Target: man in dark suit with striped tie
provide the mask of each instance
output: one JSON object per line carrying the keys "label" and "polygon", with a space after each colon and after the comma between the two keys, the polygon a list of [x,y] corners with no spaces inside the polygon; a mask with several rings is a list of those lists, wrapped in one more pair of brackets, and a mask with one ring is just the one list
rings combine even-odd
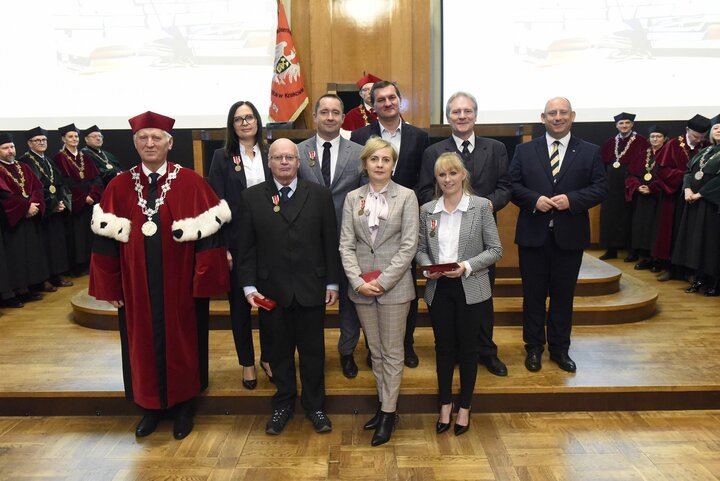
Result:
{"label": "man in dark suit with striped tie", "polygon": [[[475,135],[474,128],[477,116],[477,100],[468,92],[455,92],[447,101],[445,112],[452,131],[451,137],[432,145],[425,150],[418,182],[417,192],[421,205],[432,200],[435,196],[435,184],[434,167],[436,159],[445,152],[454,152],[460,155],[468,171],[470,183],[474,194],[490,200],[494,214],[506,206],[511,196],[511,185],[508,169],[508,157],[505,145],[499,141]],[[507,376],[507,366],[499,359],[497,346],[493,340],[494,318],[478,320],[481,324],[479,339],[479,362],[487,367],[489,372],[498,376]],[[490,281],[494,286],[495,274],[495,264],[489,267]]]}
{"label": "man in dark suit with striped tie", "polygon": [[[517,224],[515,241],[518,246],[520,269],[523,287],[523,336],[527,353],[525,367],[532,372],[541,370],[541,357],[547,340],[551,360],[565,371],[574,372],[577,366],[568,354],[572,325],[573,297],[584,250],[590,243],[589,209],[603,201],[607,194],[607,183],[598,147],[571,135],[571,127],[576,115],[568,99],[557,97],[547,101],[541,120],[546,129],[546,134],[516,148],[510,167],[513,191],[512,200],[520,209]],[[549,294],[550,302],[547,317],[547,337],[545,331],[545,303]]]}

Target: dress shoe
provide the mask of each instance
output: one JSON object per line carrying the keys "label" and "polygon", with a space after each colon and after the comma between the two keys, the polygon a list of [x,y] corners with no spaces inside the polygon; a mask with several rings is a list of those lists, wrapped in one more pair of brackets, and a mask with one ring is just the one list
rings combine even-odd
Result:
{"label": "dress shoe", "polygon": [[534,372],[540,371],[542,366],[541,359],[542,353],[537,351],[532,351],[527,353],[525,362],[525,366],[529,371]]}
{"label": "dress shoe", "polygon": [[650,272],[655,273],[659,273],[662,271],[662,267],[659,265],[653,262],[652,267],[650,267]]}
{"label": "dress shoe", "polygon": [[33,302],[38,301],[43,299],[43,295],[37,292],[29,292],[19,296],[20,300],[24,302]]}
{"label": "dress shoe", "polygon": [[380,418],[371,441],[371,446],[378,446],[386,443],[390,440],[392,432],[395,430],[396,424],[398,418],[395,412],[389,412],[380,411]]}
{"label": "dress shoe", "polygon": [[454,426],[454,432],[455,436],[459,436],[465,433],[469,430],[470,422],[470,409],[468,409],[468,417],[467,424],[465,425],[461,425],[457,423],[457,419],[456,417],[456,422]]}
{"label": "dress shoe", "polygon": [[144,437],[149,435],[153,433],[156,429],[161,419],[160,413],[155,411],[147,411],[138,424],[137,424],[135,432],[136,437]]}
{"label": "dress shoe", "polygon": [[608,249],[608,250],[598,258],[601,260],[606,260],[613,259],[617,258],[617,250],[615,249]]}
{"label": "dress shoe", "polygon": [[639,258],[640,257],[636,254],[634,253],[630,253],[622,260],[627,263],[633,262],[637,262]]}
{"label": "dress shoe", "polygon": [[310,420],[313,425],[314,429],[316,433],[326,433],[332,431],[332,424],[330,420],[327,416],[322,410],[318,410],[310,413],[306,413],[306,417]]}
{"label": "dress shoe", "polygon": [[[452,421],[452,417],[453,405],[452,403],[449,404],[450,407],[450,411],[448,417],[448,422],[441,422],[440,417],[441,416],[439,416],[438,420],[436,424],[436,430],[437,434],[441,434],[449,429]],[[443,406],[445,406],[446,405],[441,405],[441,411]]]}
{"label": "dress shoe", "polygon": [[665,282],[670,280],[671,279],[671,275],[669,271],[665,270],[666,271],[662,271],[657,277],[657,280],[661,282]]}
{"label": "dress shoe", "polygon": [[637,270],[641,270],[652,269],[653,265],[653,261],[649,259],[645,259],[635,264],[634,269]]}
{"label": "dress shoe", "polygon": [[562,370],[569,372],[576,372],[576,366],[575,362],[571,359],[567,353],[563,352],[564,353],[550,353],[550,360],[554,361]]}
{"label": "dress shoe", "polygon": [[[243,371],[243,377],[242,382],[243,387],[249,390],[253,390],[256,389],[257,385],[257,377],[254,379],[245,379],[244,375]],[[254,364],[252,367],[254,371],[256,375],[256,372]],[[243,366],[243,370],[244,371],[244,369],[246,366]]]}
{"label": "dress shoe", "polygon": [[490,373],[496,376],[504,377],[508,375],[508,371],[506,365],[496,356],[488,356],[479,358],[479,363],[484,365]]}
{"label": "dress shoe", "polygon": [[405,349],[405,353],[404,362],[405,366],[412,368],[417,368],[419,364],[419,359],[417,355],[412,347],[408,348],[410,349]]}
{"label": "dress shoe", "polygon": [[347,378],[351,379],[356,377],[358,373],[358,367],[355,362],[352,354],[347,355],[340,355],[340,363],[342,370],[343,375]]}
{"label": "dress shoe", "polygon": [[42,291],[45,292],[56,292],[58,288],[48,281],[44,281],[42,287]]}
{"label": "dress shoe", "polygon": [[191,433],[194,426],[193,417],[192,412],[179,415],[175,418],[173,426],[173,435],[176,440],[180,440],[185,438]]}
{"label": "dress shoe", "polygon": [[20,308],[24,307],[24,303],[17,297],[13,297],[8,299],[4,300],[0,303],[0,307],[9,308]]}
{"label": "dress shoe", "polygon": [[53,286],[58,287],[70,287],[74,285],[73,281],[66,280],[59,277],[55,278],[51,278],[50,282]]}
{"label": "dress shoe", "polygon": [[696,293],[700,291],[705,285],[704,281],[700,279],[696,280],[687,288],[685,290],[686,293]]}
{"label": "dress shoe", "polygon": [[[271,371],[270,373],[269,363],[265,361],[261,361],[260,364],[261,368],[265,374],[267,376],[270,383],[274,383],[274,381]],[[266,368],[266,364],[268,365]]]}
{"label": "dress shoe", "polygon": [[720,295],[720,281],[716,280],[713,284],[707,287],[704,295],[708,297],[715,297]]}
{"label": "dress shoe", "polygon": [[371,353],[372,352],[368,351],[366,359],[366,363],[368,367],[368,368],[372,369],[372,358]]}
{"label": "dress shoe", "polygon": [[285,427],[287,423],[294,415],[294,411],[289,407],[274,409],[272,416],[267,423],[265,433],[272,435],[278,435],[282,432]]}

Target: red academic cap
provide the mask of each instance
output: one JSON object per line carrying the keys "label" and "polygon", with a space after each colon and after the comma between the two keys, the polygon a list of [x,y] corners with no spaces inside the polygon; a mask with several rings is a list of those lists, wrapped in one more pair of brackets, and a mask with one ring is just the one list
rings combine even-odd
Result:
{"label": "red academic cap", "polygon": [[157,128],[169,133],[175,123],[175,119],[168,117],[149,111],[138,115],[128,120],[133,134],[142,129],[149,128]]}
{"label": "red academic cap", "polygon": [[366,84],[369,83],[375,83],[380,81],[383,80],[377,77],[372,74],[368,73],[357,81],[356,83],[360,89],[361,88]]}

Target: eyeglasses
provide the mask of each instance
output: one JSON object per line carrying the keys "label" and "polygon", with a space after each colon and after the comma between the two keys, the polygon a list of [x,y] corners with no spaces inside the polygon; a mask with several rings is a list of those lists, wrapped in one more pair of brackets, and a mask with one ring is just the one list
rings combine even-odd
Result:
{"label": "eyeglasses", "polygon": [[295,155],[273,155],[269,156],[269,160],[276,161],[281,161],[285,160],[291,162],[296,160],[300,158],[299,157]]}
{"label": "eyeglasses", "polygon": [[30,142],[37,144],[47,143],[47,139],[31,139]]}
{"label": "eyeglasses", "polygon": [[233,123],[239,125],[243,125],[244,123],[251,124],[255,122],[256,120],[255,116],[251,114],[248,114],[248,115],[244,117],[240,116],[237,116],[233,118]]}

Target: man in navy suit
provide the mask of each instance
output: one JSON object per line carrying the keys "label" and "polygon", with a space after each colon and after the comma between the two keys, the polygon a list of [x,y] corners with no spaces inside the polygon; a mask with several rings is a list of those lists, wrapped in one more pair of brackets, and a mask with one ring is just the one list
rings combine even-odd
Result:
{"label": "man in navy suit", "polygon": [[[391,143],[399,154],[392,176],[393,181],[407,188],[416,190],[420,171],[423,153],[429,144],[428,134],[423,130],[404,122],[400,114],[401,93],[395,83],[387,81],[380,81],[373,84],[370,94],[371,101],[378,117],[376,121],[358,130],[352,131],[351,140],[363,146],[371,136],[381,137]],[[411,304],[407,320],[404,344],[405,352],[405,365],[412,368],[419,366],[419,360],[413,348],[414,340],[414,333],[417,317],[417,297]],[[412,275],[415,280],[415,267],[413,262]]]}
{"label": "man in navy suit", "polygon": [[[336,94],[324,94],[316,102],[313,116],[318,134],[298,144],[300,160],[298,178],[323,185],[329,188],[332,194],[337,224],[340,225],[346,194],[367,182],[367,177],[361,175],[360,162],[360,154],[362,146],[342,137],[340,131],[344,116],[344,108],[342,100]],[[353,353],[360,337],[360,322],[354,307],[347,294],[348,283],[344,273],[341,277],[339,296],[340,305],[339,312],[339,320],[340,334],[338,344],[341,368],[344,376],[348,378],[356,378],[359,369],[354,360]]]}
{"label": "man in navy suit", "polygon": [[527,354],[525,364],[527,369],[534,372],[541,370],[541,357],[546,343],[545,324],[545,302],[549,294],[550,302],[547,317],[547,342],[551,359],[563,370],[574,373],[577,365],[568,355],[572,325],[573,297],[584,250],[590,243],[589,209],[603,201],[609,191],[598,146],[572,136],[571,127],[576,115],[568,99],[557,97],[547,101],[541,120],[546,129],[546,134],[516,148],[510,167],[513,190],[512,200],[520,209],[517,224],[515,241],[518,246],[520,270],[523,284],[523,337]]}
{"label": "man in navy suit", "polygon": [[[445,112],[452,131],[451,137],[430,146],[424,152],[417,192],[421,205],[433,199],[435,195],[435,186],[434,165],[438,157],[445,152],[455,152],[461,157],[468,172],[471,186],[474,193],[490,200],[494,214],[507,205],[511,196],[511,183],[508,171],[508,157],[505,145],[497,140],[476,136],[474,130],[477,114],[477,100],[468,92],[456,92],[449,97]],[[497,346],[493,341],[494,319],[492,315],[487,318],[479,320],[481,326],[479,336],[479,362],[487,367],[489,372],[498,376],[507,376],[507,366],[497,356]],[[495,275],[495,264],[489,267],[490,282],[494,287]]]}

